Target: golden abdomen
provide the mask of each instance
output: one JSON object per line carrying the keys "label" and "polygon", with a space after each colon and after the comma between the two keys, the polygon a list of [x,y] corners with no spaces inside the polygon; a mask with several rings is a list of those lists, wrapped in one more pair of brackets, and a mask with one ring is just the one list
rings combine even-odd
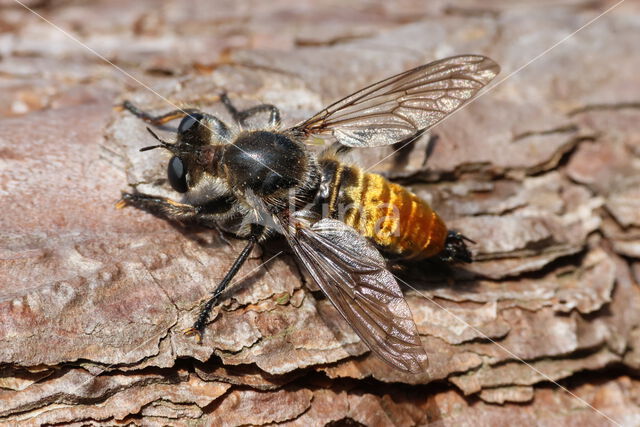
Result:
{"label": "golden abdomen", "polygon": [[333,190],[337,189],[338,194],[329,198],[329,204],[334,216],[343,221],[374,242],[386,252],[404,258],[424,259],[439,254],[444,248],[448,230],[441,219],[428,204],[402,186],[390,182],[380,175],[364,172],[358,167],[336,164],[333,178],[334,182]]}

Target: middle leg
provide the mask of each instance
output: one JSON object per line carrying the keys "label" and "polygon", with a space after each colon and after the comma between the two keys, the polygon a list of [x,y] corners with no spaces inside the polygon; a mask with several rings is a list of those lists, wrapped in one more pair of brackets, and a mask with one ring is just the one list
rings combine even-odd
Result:
{"label": "middle leg", "polygon": [[239,111],[232,103],[226,94],[220,94],[220,99],[236,123],[240,124],[242,126],[246,126],[246,120],[255,115],[261,113],[269,113],[269,120],[268,122],[269,126],[276,127],[280,125],[281,121],[279,110],[274,105],[268,104],[263,104],[255,106],[245,110]]}
{"label": "middle leg", "polygon": [[264,231],[264,227],[255,224],[252,228],[247,245],[239,255],[222,280],[214,290],[211,297],[201,306],[198,316],[192,327],[186,329],[183,334],[190,335],[195,335],[198,342],[201,342],[201,338],[203,333],[211,311],[218,301],[221,295],[236,275],[249,256]]}

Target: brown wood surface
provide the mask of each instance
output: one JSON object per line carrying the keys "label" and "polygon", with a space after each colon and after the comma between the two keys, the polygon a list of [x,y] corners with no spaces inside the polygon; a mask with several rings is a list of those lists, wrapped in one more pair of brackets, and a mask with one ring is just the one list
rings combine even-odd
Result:
{"label": "brown wood surface", "polygon": [[[1,0],[0,13],[0,424],[63,424],[226,425],[279,423],[302,426],[352,422],[368,425],[599,425],[640,423],[640,202],[640,77],[640,3],[629,0],[597,18],[617,3],[608,1],[330,1],[30,1],[25,4],[121,68],[115,68],[12,0]],[[135,184],[142,191],[172,195],[165,181],[166,153],[137,149],[153,143],[142,122],[114,107],[125,98],[158,113],[173,109],[166,101],[222,113],[215,96],[224,90],[242,107],[264,102],[280,106],[286,124],[293,124],[363,85],[431,60],[462,53],[487,54],[503,68],[491,89],[433,130],[435,145],[425,138],[385,159],[394,149],[355,150],[352,161],[386,174],[428,200],[448,223],[478,243],[472,247],[477,263],[445,272],[427,264],[401,271],[406,295],[431,363],[422,377],[395,372],[370,354],[326,299],[310,290],[285,245],[276,239],[248,260],[199,345],[180,332],[193,322],[200,302],[231,265],[243,242],[225,242],[216,231],[164,221],[136,209],[114,209],[120,193]],[[566,40],[562,40],[595,18],[594,22]]]}

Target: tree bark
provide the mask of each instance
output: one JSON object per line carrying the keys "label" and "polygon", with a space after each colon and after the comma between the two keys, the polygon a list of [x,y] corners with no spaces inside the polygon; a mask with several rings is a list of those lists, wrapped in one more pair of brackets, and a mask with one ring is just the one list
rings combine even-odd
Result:
{"label": "tree bark", "polygon": [[[340,6],[331,2],[147,2],[27,2],[34,11],[80,40],[82,46],[16,2],[0,2],[0,29],[4,46],[0,66],[0,198],[2,206],[0,260],[0,418],[6,424],[88,424],[229,425],[361,423],[366,425],[555,424],[634,424],[640,416],[640,309],[640,96],[638,40],[640,13],[637,3],[587,2],[481,2],[359,1]],[[428,372],[412,376],[392,369],[371,354],[326,298],[313,289],[282,240],[275,239],[254,252],[216,309],[200,345],[181,332],[194,322],[200,303],[224,275],[244,244],[197,225],[172,223],[135,209],[114,209],[121,191],[136,190],[175,197],[165,178],[166,152],[137,150],[154,142],[141,121],[116,106],[126,99],[153,113],[191,105],[228,119],[217,97],[223,90],[242,108],[266,102],[280,107],[287,127],[367,84],[432,60],[463,53],[486,54],[503,68],[488,90],[409,147],[354,150],[349,160],[407,186],[430,203],[449,225],[473,240],[474,263],[445,269],[427,262],[397,270],[429,358]]]}

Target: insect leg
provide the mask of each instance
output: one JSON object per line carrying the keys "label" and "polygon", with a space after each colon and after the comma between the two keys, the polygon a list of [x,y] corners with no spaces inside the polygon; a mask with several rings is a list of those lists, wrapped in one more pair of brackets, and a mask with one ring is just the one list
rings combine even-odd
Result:
{"label": "insect leg", "polygon": [[220,97],[221,101],[236,122],[242,126],[246,126],[246,120],[256,114],[267,112],[269,113],[269,126],[275,127],[280,125],[281,121],[279,109],[273,105],[269,104],[263,104],[252,107],[246,110],[240,111],[234,106],[226,94],[223,93]]}
{"label": "insect leg", "polygon": [[184,333],[187,335],[196,335],[199,343],[211,310],[218,301],[219,297],[244,263],[248,258],[258,239],[258,233],[251,235],[247,244],[233,264],[225,276],[215,289],[210,299],[205,302],[201,308],[198,316],[192,327],[185,330]]}
{"label": "insect leg", "polygon": [[168,198],[139,193],[127,193],[123,192],[120,201],[116,204],[116,208],[122,208],[129,205],[154,213],[158,214],[171,219],[186,220],[194,217],[200,213],[200,208],[197,206],[176,202]]}
{"label": "insect leg", "polygon": [[235,106],[233,104],[225,92],[220,95],[220,100],[223,104],[235,122],[239,123],[240,122],[239,117],[239,112]]}
{"label": "insect leg", "polygon": [[188,109],[182,109],[174,110],[164,114],[155,116],[147,112],[140,109],[128,101],[123,101],[122,107],[129,111],[134,115],[144,121],[155,126],[161,126],[166,123],[175,119],[178,119],[191,114],[200,113],[199,110],[190,108]]}
{"label": "insect leg", "polygon": [[262,104],[240,112],[240,122],[244,125],[246,120],[250,117],[256,114],[264,112],[269,112],[269,126],[275,127],[279,126],[281,122],[280,113],[278,109],[274,106],[270,104]]}
{"label": "insect leg", "polygon": [[447,235],[445,243],[445,247],[438,257],[441,261],[448,262],[461,261],[467,263],[472,263],[472,255],[465,242],[475,243],[475,242],[458,232],[450,230]]}

